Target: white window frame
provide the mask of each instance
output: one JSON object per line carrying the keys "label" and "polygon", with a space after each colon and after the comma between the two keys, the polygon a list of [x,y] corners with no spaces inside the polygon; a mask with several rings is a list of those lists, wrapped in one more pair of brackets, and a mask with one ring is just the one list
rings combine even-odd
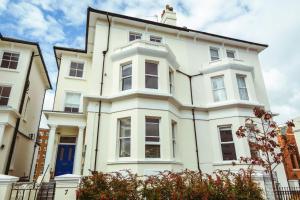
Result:
{"label": "white window frame", "polygon": [[[10,101],[11,96],[13,88],[13,86],[12,85],[2,84],[0,82],[0,86],[3,87],[10,87],[10,93],[8,97],[7,96],[8,102],[7,100],[7,105],[0,105],[1,106],[8,106]],[[6,98],[5,96],[4,98]]]}
{"label": "white window frame", "polygon": [[[227,58],[232,59],[237,59],[237,55],[236,50],[231,49],[227,49],[225,50],[226,56]],[[228,58],[227,52],[232,52],[234,56],[233,58],[229,57]]]}
{"label": "white window frame", "polygon": [[174,82],[174,72],[170,67],[169,69],[169,90],[170,94],[174,94],[175,89]]}
{"label": "white window frame", "polygon": [[[212,93],[214,102],[218,102],[226,101],[227,99],[227,93],[224,79],[224,75],[218,75],[220,76],[215,76],[211,77],[211,81]],[[220,88],[214,89],[213,84],[213,80],[218,78],[222,78],[223,82],[223,88]],[[224,90],[225,95],[225,99],[224,100],[220,100],[218,101],[215,99],[215,95],[214,95],[216,91],[220,91],[218,90]]]}
{"label": "white window frame", "polygon": [[[155,145],[159,146],[160,152],[160,156],[158,157],[146,157],[146,151],[145,152],[145,159],[160,159],[162,157],[161,152],[162,154],[161,149],[161,144],[160,131],[160,127],[161,119],[159,117],[155,117],[147,116],[145,118],[145,150],[146,150],[146,146],[149,145]],[[158,124],[159,129],[158,132],[158,136],[147,136],[147,130],[146,129],[147,119],[156,119],[158,120]],[[150,141],[146,141],[146,139],[147,137],[150,138],[158,138],[159,140],[159,142]],[[151,123],[153,124],[157,124],[157,123]]]}
{"label": "white window frame", "polygon": [[[209,49],[210,61],[213,62],[221,60],[220,49],[221,48],[210,46]],[[218,58],[216,59],[212,59],[211,49],[212,50],[216,50],[218,53]]]}
{"label": "white window frame", "polygon": [[[222,126],[218,126],[218,133],[219,137],[220,149],[221,157],[223,162],[230,161],[236,161],[237,159],[237,154],[236,147],[234,139],[233,131],[232,130],[232,126],[230,125],[220,125]],[[234,160],[224,160],[223,156],[222,145],[223,144],[232,144],[234,145],[235,155],[236,159]],[[232,141],[224,142],[222,142],[221,137],[221,129],[224,130],[231,130],[232,137]]]}
{"label": "white window frame", "polygon": [[70,91],[65,91],[64,105],[63,109],[65,113],[66,111],[65,110],[66,104],[66,100],[68,92],[70,94],[79,94],[80,96],[78,106],[78,112],[69,112],[72,113],[80,113],[81,109],[81,105],[82,95],[80,92]]}
{"label": "white window frame", "polygon": [[177,150],[176,145],[177,127],[177,122],[172,120],[171,122],[172,142],[172,154],[173,158],[176,158],[176,148]]}
{"label": "white window frame", "polygon": [[[162,43],[162,37],[153,35],[152,36],[151,34],[149,39],[151,42]],[[152,41],[153,38],[154,41]]]}
{"label": "white window frame", "polygon": [[[159,88],[159,62],[155,61],[147,60],[146,59],[144,63],[145,69],[145,88],[147,89],[154,90],[158,90]],[[157,75],[150,74],[146,74],[146,63],[150,63],[158,65],[157,66]],[[149,77],[156,77],[157,79],[157,88],[148,88],[146,85],[146,78]]]}
{"label": "white window frame", "polygon": [[[240,100],[249,101],[250,97],[249,99],[249,94],[248,92],[246,79],[247,77],[246,75],[238,74],[236,74],[236,78],[238,91],[240,99]],[[242,97],[240,91],[242,89],[243,89],[245,90],[247,95],[247,99],[242,99]],[[239,83],[238,78],[242,78],[244,79],[245,87],[240,87]]]}
{"label": "white window frame", "polygon": [[19,54],[19,56],[17,64],[16,69],[8,68],[4,68],[0,67],[0,70],[15,71],[19,71],[19,66],[21,55],[21,53],[17,51],[7,50],[8,49],[4,49],[0,51],[0,66],[2,65],[3,57],[4,53],[10,53]]}
{"label": "white window frame", "polygon": [[[132,77],[133,79],[132,72],[133,66],[131,60],[130,62],[122,63],[120,66],[120,91],[124,91],[131,90],[132,88],[132,80],[133,82]],[[128,66],[126,65],[131,65],[131,75],[127,76],[124,76],[123,78],[122,73],[123,71],[122,70],[124,66]],[[123,79],[127,79],[125,78],[131,78],[131,87],[128,89],[123,90]]]}
{"label": "white window frame", "polygon": [[[131,117],[126,117],[122,118],[119,118],[118,121],[118,134],[117,139],[118,137],[117,146],[118,144],[117,149],[117,156],[119,159],[123,159],[130,158],[131,156],[131,138],[132,134],[131,130],[132,132],[131,126],[132,122],[131,124]],[[128,137],[124,136],[122,137],[120,136],[121,130],[121,120],[125,120],[123,119],[129,119],[130,121],[130,136]],[[125,140],[123,139],[130,139],[130,149],[129,156],[120,156],[121,144],[121,140]]]}
{"label": "white window frame", "polygon": [[[128,41],[131,42],[135,41],[136,40],[142,40],[143,34],[138,32],[130,31],[128,35]],[[130,36],[133,35],[135,36],[135,39],[134,40],[130,40]],[[137,36],[139,36],[141,37],[137,39]]]}

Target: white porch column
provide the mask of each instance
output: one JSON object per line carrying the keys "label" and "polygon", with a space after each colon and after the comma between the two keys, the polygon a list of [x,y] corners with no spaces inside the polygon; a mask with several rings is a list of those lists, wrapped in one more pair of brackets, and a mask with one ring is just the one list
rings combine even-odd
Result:
{"label": "white porch column", "polygon": [[[57,125],[49,125],[50,127],[49,135],[48,140],[46,155],[45,160],[44,169],[43,173],[47,172],[46,171],[46,169],[48,174],[50,172],[50,168],[51,164],[52,154],[54,150],[55,137]],[[48,165],[49,167],[47,171],[47,169]]]}
{"label": "white porch column", "polygon": [[74,173],[78,175],[82,174],[81,173],[81,168],[82,164],[81,166],[82,157],[83,141],[83,135],[85,126],[80,126],[78,127],[79,129],[77,139],[76,149],[75,152],[74,169]]}
{"label": "white porch column", "polygon": [[5,124],[0,124],[0,148],[3,143],[4,133],[5,128]]}

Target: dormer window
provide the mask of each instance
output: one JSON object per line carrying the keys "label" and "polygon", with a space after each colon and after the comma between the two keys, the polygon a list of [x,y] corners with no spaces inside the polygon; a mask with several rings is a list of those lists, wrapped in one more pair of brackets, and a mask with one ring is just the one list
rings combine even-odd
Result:
{"label": "dormer window", "polygon": [[13,69],[17,69],[17,67],[19,59],[20,54],[19,53],[5,52],[4,52],[2,56],[2,60],[1,63],[0,68]]}
{"label": "dormer window", "polygon": [[130,32],[129,35],[129,41],[132,41],[137,40],[142,38],[142,34],[140,33]]}
{"label": "dormer window", "polygon": [[150,41],[154,42],[161,43],[162,39],[161,37],[154,36],[150,36]]}
{"label": "dormer window", "polygon": [[83,63],[75,62],[71,62],[69,76],[82,78],[83,77],[83,73],[84,65]]}
{"label": "dormer window", "polygon": [[210,53],[211,61],[219,60],[220,58],[219,53],[219,49],[215,47],[210,47]]}
{"label": "dormer window", "polygon": [[228,58],[235,58],[235,51],[233,50],[226,50],[226,54]]}

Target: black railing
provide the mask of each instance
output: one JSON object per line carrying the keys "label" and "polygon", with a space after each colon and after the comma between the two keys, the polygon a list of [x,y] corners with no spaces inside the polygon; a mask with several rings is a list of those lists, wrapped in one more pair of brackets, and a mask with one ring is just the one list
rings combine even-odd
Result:
{"label": "black railing", "polygon": [[275,190],[275,194],[279,200],[300,200],[300,188],[298,187],[278,187],[276,191]]}

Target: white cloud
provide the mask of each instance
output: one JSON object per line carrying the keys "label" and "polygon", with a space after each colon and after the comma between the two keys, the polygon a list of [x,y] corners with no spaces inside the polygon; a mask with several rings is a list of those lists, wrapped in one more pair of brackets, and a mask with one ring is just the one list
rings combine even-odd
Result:
{"label": "white cloud", "polygon": [[6,9],[8,2],[8,0],[0,0],[0,16],[3,10],[4,11]]}

